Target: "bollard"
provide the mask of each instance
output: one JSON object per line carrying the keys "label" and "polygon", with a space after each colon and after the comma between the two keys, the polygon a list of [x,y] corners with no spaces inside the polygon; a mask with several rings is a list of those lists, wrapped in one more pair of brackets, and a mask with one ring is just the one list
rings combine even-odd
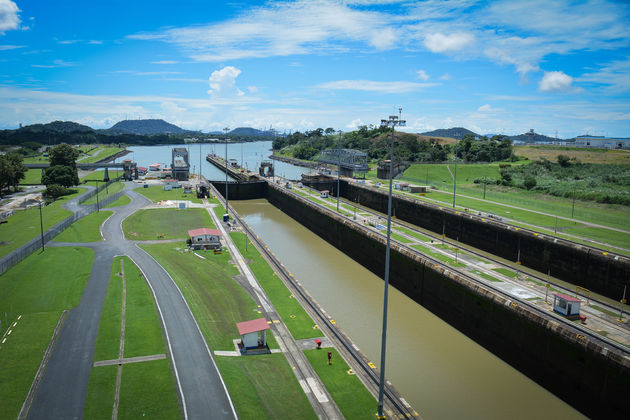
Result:
{"label": "bollard", "polygon": [[328,365],[331,365],[332,353],[331,351],[328,351]]}

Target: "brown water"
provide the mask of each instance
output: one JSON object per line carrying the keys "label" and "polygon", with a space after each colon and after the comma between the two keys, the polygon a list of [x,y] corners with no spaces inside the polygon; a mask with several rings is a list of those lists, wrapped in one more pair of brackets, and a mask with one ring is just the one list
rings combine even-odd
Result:
{"label": "brown water", "polygon": [[[394,288],[390,290],[386,376],[425,420],[440,419],[574,419],[584,417],[565,403],[423,308]],[[282,212],[264,200],[232,201],[236,210],[265,242],[275,254],[364,353],[378,366],[380,354],[383,281]]]}

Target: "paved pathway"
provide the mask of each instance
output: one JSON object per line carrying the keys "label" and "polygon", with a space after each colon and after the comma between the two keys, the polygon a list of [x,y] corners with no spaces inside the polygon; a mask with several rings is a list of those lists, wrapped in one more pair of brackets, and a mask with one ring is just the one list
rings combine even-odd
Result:
{"label": "paved pathway", "polygon": [[32,419],[77,419],[82,417],[84,404],[101,312],[109,280],[113,258],[117,255],[128,255],[138,266],[144,274],[154,294],[166,335],[172,365],[174,370],[185,419],[237,419],[234,408],[210,351],[190,310],[181,293],[168,273],[149,255],[134,243],[125,239],[122,232],[122,220],[151,201],[131,190],[137,186],[129,182],[126,186],[126,192],[133,200],[128,206],[112,208],[115,213],[103,225],[101,229],[104,242],[74,244],[70,243],[48,244],[54,246],[86,246],[96,250],[91,274],[78,306],[71,310],[63,327],[34,398],[28,417]]}

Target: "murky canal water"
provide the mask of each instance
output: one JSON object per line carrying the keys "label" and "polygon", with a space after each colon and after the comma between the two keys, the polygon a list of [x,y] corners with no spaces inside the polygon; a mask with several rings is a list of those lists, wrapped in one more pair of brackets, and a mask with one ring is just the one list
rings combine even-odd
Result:
{"label": "murky canal water", "polygon": [[[584,418],[578,412],[395,289],[390,287],[387,362],[386,375],[403,395],[425,419],[567,419]],[[231,202],[238,212],[320,304],[373,362],[378,365],[380,358],[380,340],[383,287],[382,280],[264,200]]]}

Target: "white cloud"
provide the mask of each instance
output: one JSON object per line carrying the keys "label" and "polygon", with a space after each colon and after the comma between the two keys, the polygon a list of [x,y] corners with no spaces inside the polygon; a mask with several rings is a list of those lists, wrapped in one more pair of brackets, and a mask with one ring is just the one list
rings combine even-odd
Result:
{"label": "white cloud", "polygon": [[438,78],[440,79],[438,80],[449,80],[453,77],[450,74],[446,73]]}
{"label": "white cloud", "polygon": [[153,64],[161,64],[168,65],[173,64],[177,64],[180,62],[173,60],[163,60],[159,61],[154,61],[150,63]]}
{"label": "white cloud", "polygon": [[602,66],[600,69],[594,72],[584,74],[574,80],[581,82],[589,82],[604,85],[606,90],[611,93],[620,93],[630,91],[630,59],[614,61]]}
{"label": "white cloud", "polygon": [[385,93],[402,93],[414,91],[427,87],[436,86],[436,83],[422,83],[401,81],[385,82],[366,80],[340,80],[320,84],[315,87],[320,89],[337,90],[354,90]]}
{"label": "white cloud", "polygon": [[16,49],[23,48],[26,46],[20,45],[0,45],[0,51],[11,50]]}
{"label": "white cloud", "polygon": [[345,127],[349,129],[354,130],[361,126],[365,125],[360,118],[358,118],[353,120],[345,126]]}
{"label": "white cloud", "polygon": [[146,33],[130,35],[129,38],[143,40],[161,40],[178,45],[194,59],[198,61],[224,61],[245,58],[257,58],[306,54],[314,52],[325,54],[349,51],[349,46],[345,42],[354,42],[380,49],[390,48],[398,39],[396,32],[389,24],[393,16],[382,13],[355,8],[337,1],[323,0],[315,1],[299,0],[295,2],[269,3],[261,7],[253,7],[234,19],[214,24],[167,29],[160,33]]}
{"label": "white cloud", "polygon": [[475,38],[471,33],[460,32],[447,35],[440,33],[427,34],[424,40],[424,44],[431,52],[445,53],[458,51],[470,46],[475,42]]}
{"label": "white cloud", "polygon": [[504,111],[500,108],[494,108],[488,104],[484,104],[486,105],[481,105],[478,109],[477,107],[477,111],[482,112],[489,112]]}
{"label": "white cloud", "polygon": [[18,14],[19,14],[20,10],[14,2],[10,0],[0,0],[0,35],[4,35],[5,32],[9,30],[14,30],[18,29],[21,21]]}
{"label": "white cloud", "polygon": [[545,72],[542,79],[539,82],[539,90],[543,92],[575,92],[580,89],[572,86],[573,78],[561,71],[551,71],[549,72]]}
{"label": "white cloud", "polygon": [[247,88],[250,93],[255,93],[259,91],[258,87],[254,86],[248,86]]}
{"label": "white cloud", "polygon": [[209,78],[210,91],[207,92],[213,96],[222,97],[235,96],[233,95],[241,96],[245,94],[236,86],[236,78],[241,74],[241,70],[232,66],[227,66],[219,70],[214,70]]}
{"label": "white cloud", "polygon": [[58,59],[54,60],[52,64],[32,64],[31,67],[40,68],[54,68],[71,67],[76,66],[76,63],[72,62],[68,62],[64,60]]}
{"label": "white cloud", "polygon": [[418,79],[423,80],[421,81],[426,81],[429,79],[429,75],[427,74],[425,70],[418,70],[416,72]]}

